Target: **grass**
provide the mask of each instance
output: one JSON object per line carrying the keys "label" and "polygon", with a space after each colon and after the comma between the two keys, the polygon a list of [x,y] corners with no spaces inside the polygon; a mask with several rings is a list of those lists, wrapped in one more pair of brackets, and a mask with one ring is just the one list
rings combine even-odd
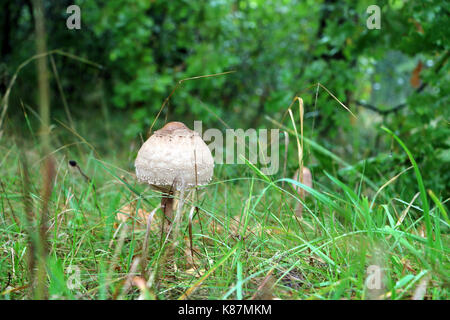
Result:
{"label": "grass", "polygon": [[[445,200],[438,199],[436,190],[426,192],[420,177],[420,171],[404,143],[396,138],[411,158],[413,170],[396,170],[384,181],[372,182],[358,169],[314,141],[304,138],[304,142],[316,152],[327,155],[333,163],[339,163],[347,168],[344,175],[315,170],[313,189],[281,176],[267,177],[257,167],[250,164],[236,166],[216,165],[213,183],[193,193],[186,194],[177,244],[172,250],[169,240],[161,242],[161,225],[160,194],[136,182],[132,165],[140,143],[130,149],[119,146],[114,150],[98,152],[94,145],[111,145],[111,141],[95,140],[102,134],[92,132],[93,125],[86,125],[88,134],[81,134],[58,122],[53,129],[52,139],[55,174],[53,187],[47,201],[44,191],[46,184],[41,168],[44,162],[39,153],[40,146],[31,121],[26,117],[28,135],[33,137],[25,141],[12,134],[6,134],[0,142],[0,209],[0,299],[27,299],[36,297],[36,289],[45,291],[44,296],[53,299],[253,299],[265,298],[294,299],[411,299],[415,294],[418,299],[448,299],[449,274],[448,221]],[[38,251],[29,252],[40,243],[39,232],[43,206],[48,206],[47,232],[42,236],[47,242],[46,274],[39,279],[31,266],[39,262]],[[403,175],[414,174],[417,178],[417,186],[408,186],[421,194],[413,199],[402,199],[395,186]],[[374,265],[382,279],[380,287],[374,288],[367,285],[369,267]],[[304,205],[303,219],[299,220],[294,213],[296,201],[303,201]],[[305,189],[311,195],[304,201],[293,190],[293,184]],[[140,212],[155,214],[148,226],[139,217]],[[117,220],[117,213],[125,211],[131,217],[126,221]],[[79,167],[88,179],[77,169],[67,164],[70,159],[77,160]],[[297,138],[295,130],[287,128],[293,142]],[[192,249],[189,239],[192,235]]]}

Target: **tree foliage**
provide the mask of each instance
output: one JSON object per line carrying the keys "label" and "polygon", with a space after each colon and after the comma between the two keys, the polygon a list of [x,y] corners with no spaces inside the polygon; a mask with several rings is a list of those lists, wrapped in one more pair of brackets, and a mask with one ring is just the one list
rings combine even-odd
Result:
{"label": "tree foliage", "polygon": [[[221,124],[217,117],[235,127],[257,127],[265,124],[265,115],[280,120],[296,93],[302,95],[306,107],[306,133],[330,146],[341,145],[344,153],[357,154],[375,158],[389,168],[401,163],[407,166],[407,157],[397,148],[385,134],[376,130],[377,121],[393,129],[410,148],[424,173],[426,185],[449,195],[450,175],[449,82],[449,2],[436,0],[416,1],[396,0],[378,1],[381,11],[381,30],[369,30],[366,26],[368,0],[350,1],[325,0],[321,1],[253,0],[175,1],[123,0],[107,1],[76,0],[82,11],[82,29],[77,31],[65,29],[66,9],[73,1],[46,2],[46,10],[49,50],[57,48],[104,65],[101,71],[65,58],[55,59],[61,74],[63,88],[76,113],[80,116],[100,106],[95,96],[101,81],[108,105],[115,111],[132,113],[132,123],[123,129],[127,137],[135,137],[146,132],[154,120],[164,100],[181,79],[233,70],[234,74],[184,82],[173,96],[160,119],[200,119],[212,126]],[[0,15],[4,26],[1,31],[0,88],[2,92],[18,65],[33,54],[32,2],[25,0],[7,3]],[[35,107],[33,96],[25,93],[33,92],[33,70],[25,69],[15,89],[11,104],[16,106],[12,112],[20,110],[20,99]],[[360,117],[355,121],[322,89],[317,95],[318,83],[323,84],[341,101]],[[54,82],[54,109],[63,109]],[[385,151],[393,151],[395,157],[385,158]],[[368,126],[374,127],[369,133],[360,131]]]}

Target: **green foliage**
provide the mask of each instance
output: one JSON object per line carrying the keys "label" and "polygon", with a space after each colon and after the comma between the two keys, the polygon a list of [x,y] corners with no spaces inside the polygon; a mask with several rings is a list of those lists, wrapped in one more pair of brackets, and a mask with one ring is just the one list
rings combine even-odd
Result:
{"label": "green foliage", "polygon": [[[218,117],[234,128],[243,128],[268,126],[265,116],[280,120],[296,93],[305,100],[305,134],[341,157],[355,162],[369,159],[364,173],[373,181],[386,180],[408,165],[408,158],[389,136],[377,129],[381,123],[392,129],[412,152],[423,175],[425,187],[434,191],[440,200],[450,197],[450,112],[448,107],[450,95],[448,1],[438,0],[416,1],[397,0],[377,2],[381,9],[381,30],[370,30],[366,27],[367,7],[373,3],[369,0],[277,1],[248,0],[180,1],[119,0],[111,1],[77,1],[82,13],[82,29],[78,31],[65,29],[66,9],[73,1],[47,2],[46,11],[49,50],[57,48],[104,65],[100,71],[64,57],[55,57],[62,87],[73,114],[81,119],[95,113],[97,108],[104,108],[106,113],[127,119],[126,124],[109,131],[126,142],[146,135],[165,99],[181,79],[233,70],[232,74],[182,82],[154,126],[158,129],[165,120],[182,120],[191,126],[193,120],[202,120],[206,126],[224,128]],[[4,89],[19,65],[34,52],[33,21],[30,9],[25,0],[18,0],[17,4],[10,3],[1,15],[7,20],[6,9],[11,13],[10,28],[1,30],[2,60],[0,64],[0,89]],[[27,109],[36,109],[34,79],[36,70],[27,66],[19,76],[11,96],[10,115],[22,118],[22,101]],[[336,169],[329,157],[314,152],[306,155],[320,173],[323,168],[331,172]],[[54,118],[63,118],[61,98],[53,76],[52,114]],[[413,175],[401,176],[400,192],[410,200],[417,190],[410,188],[415,182]],[[355,121],[322,89],[314,85],[319,82],[359,116]],[[409,83],[420,60],[423,66],[416,75],[419,86]],[[361,102],[371,105],[380,112],[374,112],[361,107]],[[342,174],[341,179],[349,181],[360,178]],[[298,165],[293,160],[288,163],[288,170]],[[296,159],[292,151],[288,159]]]}
{"label": "green foliage", "polygon": [[[448,118],[449,74],[446,60],[448,56],[448,31],[446,27],[448,4],[443,1],[428,1],[423,5],[417,2],[393,1],[382,3],[382,30],[370,30],[365,27],[367,1],[359,1],[355,6],[353,1],[326,1],[320,5],[313,1],[230,1],[194,2],[137,1],[130,5],[129,1],[111,1],[103,4],[85,3],[89,8],[85,24],[93,26],[95,38],[103,41],[102,45],[106,55],[104,63],[111,76],[111,101],[114,107],[133,109],[133,125],[128,128],[127,135],[136,135],[149,127],[163,102],[178,81],[185,78],[234,70],[238,72],[225,76],[185,82],[174,95],[163,115],[173,119],[202,119],[205,123],[219,124],[209,110],[236,127],[258,126],[263,123],[262,113],[276,118],[282,115],[294,94],[320,81],[345,104],[355,110],[355,101],[367,99],[383,111],[406,101],[406,107],[385,117],[385,121],[410,145],[422,168],[427,185],[443,191],[450,183],[448,160],[449,147],[445,137],[449,136]],[[345,112],[336,112],[337,105],[322,90],[315,102],[315,87],[303,94],[309,112],[315,104],[320,111],[311,133],[336,139],[339,129],[350,132],[356,129]],[[426,66],[420,76],[420,82],[428,84],[425,90],[414,94],[409,82],[413,70],[419,59]],[[407,161],[403,154],[399,160]],[[373,150],[370,155],[377,156]]]}

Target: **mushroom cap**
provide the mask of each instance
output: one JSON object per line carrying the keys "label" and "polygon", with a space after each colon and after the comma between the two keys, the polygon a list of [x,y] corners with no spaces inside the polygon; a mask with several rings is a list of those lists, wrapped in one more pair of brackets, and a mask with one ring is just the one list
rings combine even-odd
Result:
{"label": "mushroom cap", "polygon": [[180,122],[171,122],[166,124],[163,128],[154,132],[139,150],[135,161],[136,175],[139,181],[145,182],[162,191],[165,192],[207,184],[212,178],[214,166],[214,160],[208,147],[197,132],[190,130],[187,126]]}

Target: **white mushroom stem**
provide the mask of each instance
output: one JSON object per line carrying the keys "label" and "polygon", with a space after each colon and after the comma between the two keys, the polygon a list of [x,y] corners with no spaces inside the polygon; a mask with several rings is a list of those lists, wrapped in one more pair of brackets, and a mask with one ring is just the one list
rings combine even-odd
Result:
{"label": "white mushroom stem", "polygon": [[[175,191],[167,193],[167,192],[163,193],[161,201],[161,207],[164,213],[165,219],[168,223],[164,230],[168,233],[172,229],[170,228],[175,228],[172,238],[175,239],[177,236],[177,232],[176,228],[178,227],[181,214],[180,212],[184,202],[183,200],[184,194],[184,188],[179,191]],[[174,210],[176,214],[174,216]]]}
{"label": "white mushroom stem", "polygon": [[169,192],[171,193],[163,193],[163,195],[161,199],[161,207],[163,211],[165,218],[168,222],[168,227],[167,229],[168,231],[173,221],[173,211],[174,201],[173,192]]}

